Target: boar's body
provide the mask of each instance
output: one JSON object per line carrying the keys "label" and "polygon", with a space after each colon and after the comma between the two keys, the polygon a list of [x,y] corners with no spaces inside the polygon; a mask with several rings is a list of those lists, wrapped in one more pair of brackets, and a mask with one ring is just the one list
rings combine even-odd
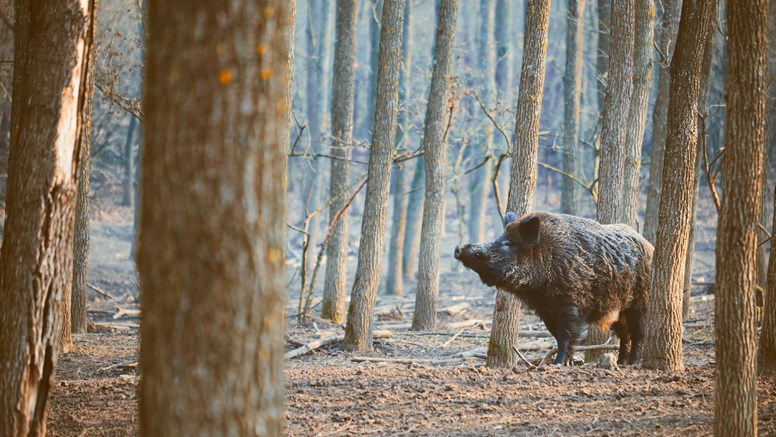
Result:
{"label": "boar's body", "polygon": [[558,352],[555,363],[560,364],[573,355],[573,347],[585,338],[589,324],[597,324],[603,331],[613,328],[620,338],[619,363],[633,363],[640,359],[642,342],[644,335],[643,319],[651,277],[652,245],[628,225],[602,225],[592,220],[569,215],[535,212],[507,224],[504,234],[491,243],[466,245],[455,250],[455,257],[467,267],[476,271],[485,285],[494,286],[514,294],[538,315],[558,342]]}

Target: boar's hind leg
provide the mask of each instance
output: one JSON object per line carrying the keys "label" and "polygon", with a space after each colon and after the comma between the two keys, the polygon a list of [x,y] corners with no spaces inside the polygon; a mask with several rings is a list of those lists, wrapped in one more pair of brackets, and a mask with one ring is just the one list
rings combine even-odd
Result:
{"label": "boar's hind leg", "polygon": [[627,323],[622,318],[612,325],[612,327],[620,341],[620,347],[617,361],[619,365],[623,365],[628,361],[630,354],[632,340],[630,330]]}
{"label": "boar's hind leg", "polygon": [[558,352],[554,364],[559,365],[567,364],[567,359],[569,362],[573,359],[574,347],[584,340],[588,332],[588,326],[578,309],[574,308],[566,311],[556,320],[557,333],[556,338],[558,345]]}
{"label": "boar's hind leg", "polygon": [[642,353],[642,346],[645,333],[645,329],[643,323],[643,315],[644,311],[640,305],[629,307],[624,312],[628,332],[630,333],[631,345],[631,349],[628,358],[628,364],[635,364],[641,359]]}

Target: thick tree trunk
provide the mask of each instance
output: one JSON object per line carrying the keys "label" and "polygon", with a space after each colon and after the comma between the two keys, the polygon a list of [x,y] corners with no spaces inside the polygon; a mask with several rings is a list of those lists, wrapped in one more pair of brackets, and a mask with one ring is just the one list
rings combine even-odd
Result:
{"label": "thick tree trunk", "polygon": [[372,347],[373,310],[380,282],[390,181],[390,172],[397,120],[398,106],[398,88],[401,66],[401,46],[405,0],[387,0],[383,8],[377,86],[377,95],[373,138],[368,170],[368,182],[362,224],[358,262],[348,313],[344,345],[346,349],[364,351]]}
{"label": "thick tree trunk", "polygon": [[422,156],[417,159],[412,180],[410,184],[410,191],[407,208],[404,243],[403,268],[403,275],[405,279],[415,279],[418,264],[417,260],[420,244],[420,229],[422,224],[421,219],[423,212],[425,169],[425,161]]}
{"label": "thick tree trunk", "polygon": [[655,13],[653,0],[635,0],[635,32],[633,58],[633,83],[627,127],[623,199],[623,216],[622,221],[635,229],[639,228],[638,217],[639,183],[642,149],[642,142],[645,130],[651,81],[654,25],[654,17]]}
{"label": "thick tree trunk", "polygon": [[[393,220],[391,230],[391,238],[389,248],[388,275],[386,279],[386,294],[399,296],[403,294],[403,258],[407,216],[408,197],[407,192],[410,176],[409,163],[400,163],[393,167],[393,183],[394,189]],[[411,119],[409,107],[409,101],[411,89],[410,76],[412,63],[411,48],[412,50],[411,1],[406,1],[402,43],[403,61],[403,68],[400,81],[399,92],[399,107],[398,124],[396,136],[396,153],[401,153],[405,151],[411,125]]]}
{"label": "thick tree trunk", "polygon": [[[625,147],[627,136],[627,124],[622,121],[628,119],[633,81],[633,53],[635,29],[634,0],[612,0],[611,17],[611,47],[601,133],[597,220],[603,224],[622,223],[624,207],[623,201],[625,152]],[[602,333],[597,327],[591,326],[587,340],[587,344],[599,344],[605,341],[608,333]],[[595,361],[602,352],[589,350],[586,354],[586,361]]]}
{"label": "thick tree trunk", "polygon": [[671,66],[671,79],[667,134],[661,192],[666,195],[660,197],[659,216],[653,264],[653,272],[646,317],[647,334],[644,349],[644,367],[678,371],[683,370],[682,353],[682,308],[684,273],[690,227],[698,137],[697,120],[705,42],[711,28],[714,0],[684,0],[675,54]]}
{"label": "thick tree trunk", "polygon": [[678,31],[682,0],[663,0],[663,15],[657,43],[659,62],[657,98],[655,104],[653,115],[652,141],[647,198],[644,227],[642,233],[647,240],[653,243],[655,242],[658,220],[658,211],[660,199],[661,181],[663,169],[664,152],[667,133],[667,125],[669,94],[671,79],[669,65],[672,59],[676,37]]}
{"label": "thick tree trunk", "polygon": [[94,44],[95,2],[53,0],[30,3],[24,0],[17,0],[15,7],[16,22],[14,98],[9,168],[7,222],[0,260],[0,300],[3,304],[0,320],[0,392],[0,436],[41,436],[46,434],[46,407],[63,325],[63,301],[72,277],[73,229],[81,139],[83,124],[82,113],[87,105],[88,83],[86,73],[93,51],[86,50]]}
{"label": "thick tree trunk", "polygon": [[729,69],[726,102],[727,115],[725,145],[725,157],[722,163],[722,202],[717,231],[716,263],[715,329],[717,370],[714,435],[753,436],[757,434],[757,397],[755,366],[756,344],[754,292],[756,283],[757,224],[759,220],[762,184],[762,172],[761,165],[765,140],[766,66],[767,43],[766,38],[767,0],[741,0],[727,5]]}
{"label": "thick tree trunk", "polygon": [[[333,71],[331,104],[333,145],[332,154],[343,159],[331,159],[330,197],[336,199],[331,205],[329,211],[329,224],[346,203],[349,177],[349,163],[353,126],[354,76],[354,64],[356,40],[357,8],[357,0],[337,1],[336,12],[336,40]],[[335,226],[327,247],[327,260],[321,317],[339,323],[344,321],[345,311],[348,234],[348,213],[342,215]]]}
{"label": "thick tree trunk", "polygon": [[[567,175],[577,176],[577,145],[579,134],[579,109],[582,73],[582,62],[584,27],[582,20],[585,4],[585,0],[568,0],[566,52],[564,83],[563,161],[563,170]],[[577,183],[568,177],[564,177],[562,183],[560,212],[566,214],[576,214],[579,207],[579,199]]]}
{"label": "thick tree trunk", "polygon": [[[515,136],[511,174],[511,181],[508,198],[507,209],[521,216],[530,211],[535,189],[539,125],[545,75],[550,9],[550,2],[542,0],[527,0],[525,12],[525,25],[524,46],[515,127],[515,131],[521,134]],[[520,311],[520,303],[514,295],[502,290],[497,290],[487,361],[487,367],[510,367],[517,363],[517,357],[510,348],[517,343]]]}
{"label": "thick tree trunk", "polygon": [[147,122],[143,155],[141,229],[138,251],[138,269],[143,292],[142,300],[140,434],[148,436],[171,435],[282,435],[284,412],[283,348],[285,275],[284,270],[285,167],[287,131],[288,3],[284,1],[254,1],[219,2],[148,1],[149,32],[144,97]]}
{"label": "thick tree trunk", "polygon": [[453,51],[458,8],[458,0],[448,0],[441,3],[438,13],[434,64],[428,100],[423,142],[426,170],[425,196],[419,260],[417,292],[412,326],[413,330],[432,330],[436,325],[436,312],[439,283],[439,258],[440,234],[443,224],[446,160],[447,148],[445,134],[445,129],[451,109],[449,105],[449,94],[452,83]]}

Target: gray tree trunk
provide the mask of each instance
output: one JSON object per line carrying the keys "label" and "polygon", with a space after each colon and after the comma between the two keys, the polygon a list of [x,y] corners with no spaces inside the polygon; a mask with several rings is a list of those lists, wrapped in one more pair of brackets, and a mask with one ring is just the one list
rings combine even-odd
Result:
{"label": "gray tree trunk", "polygon": [[401,69],[401,54],[403,23],[405,0],[388,0],[383,7],[377,87],[377,95],[373,137],[369,162],[367,190],[363,216],[357,269],[352,290],[343,345],[346,349],[364,351],[372,348],[373,309],[381,278],[384,239],[390,183],[390,172],[398,112],[398,87]]}
{"label": "gray tree trunk", "polygon": [[[511,90],[512,66],[513,64],[514,50],[511,43],[510,32],[511,28],[513,3],[511,0],[497,0],[495,18],[495,22],[496,66],[495,76],[496,88],[499,100],[506,100],[510,94]],[[503,101],[508,106],[509,102]]]}
{"label": "gray tree trunk", "polygon": [[682,309],[684,272],[691,218],[693,187],[696,164],[698,105],[701,87],[701,75],[707,36],[711,28],[714,0],[684,0],[675,54],[671,64],[671,78],[667,133],[661,192],[665,194],[660,200],[658,225],[653,263],[653,272],[646,317],[646,337],[644,345],[644,367],[678,371],[683,370],[682,353]]}
{"label": "gray tree trunk", "polygon": [[448,100],[452,81],[453,53],[458,6],[458,0],[449,0],[442,2],[438,14],[434,63],[427,107],[423,144],[426,167],[425,196],[418,271],[418,281],[412,330],[433,330],[436,324],[436,312],[439,281],[439,243],[441,229],[443,222],[445,185],[446,155],[447,151],[445,133],[445,129],[450,111]]}
{"label": "gray tree trunk", "polygon": [[137,267],[143,291],[142,302],[140,428],[141,436],[206,435],[282,435],[285,421],[283,359],[285,273],[284,254],[286,187],[285,175],[287,130],[289,2],[275,1],[188,2],[163,0],[148,2],[149,31],[144,98],[147,121],[142,162],[142,215]]}
{"label": "gray tree trunk", "polygon": [[635,229],[639,229],[638,204],[640,190],[639,183],[642,149],[642,143],[646,124],[652,68],[652,57],[654,42],[654,9],[653,0],[635,0],[635,33],[633,55],[633,86],[627,125],[623,199],[623,216],[622,221]]}
{"label": "gray tree trunk", "polygon": [[367,0],[367,18],[369,25],[369,38],[370,46],[368,67],[369,69],[369,84],[366,94],[366,100],[364,118],[363,120],[364,124],[363,131],[366,136],[372,134],[373,125],[375,110],[377,89],[379,49],[381,36],[381,20],[383,4],[384,0]]}
{"label": "gray tree trunk", "polygon": [[[349,163],[353,126],[354,84],[354,65],[357,23],[357,0],[343,0],[336,3],[336,38],[333,70],[331,106],[333,146],[331,154],[341,159],[331,159],[330,195],[334,200],[329,209],[329,223],[331,224],[339,210],[345,206],[349,179]],[[342,215],[335,226],[327,247],[327,261],[322,305],[321,310],[321,317],[339,323],[344,321],[345,311],[348,235],[348,213]]]}
{"label": "gray tree trunk", "polygon": [[597,0],[598,11],[598,38],[596,62],[597,82],[597,99],[599,111],[602,117],[605,109],[605,105],[607,81],[609,66],[609,56],[611,48],[611,16],[612,0]]}
{"label": "gray tree trunk", "polygon": [[658,219],[658,211],[660,199],[661,182],[666,135],[670,83],[671,79],[669,65],[672,59],[679,23],[682,0],[663,0],[663,16],[657,43],[659,60],[658,87],[653,116],[652,141],[647,198],[644,227],[642,233],[647,240],[654,243],[655,241]]}
{"label": "gray tree trunk", "polygon": [[413,177],[410,186],[410,192],[408,202],[404,245],[403,268],[403,275],[405,279],[415,279],[418,264],[417,260],[420,244],[420,238],[421,218],[423,214],[424,204],[425,159],[421,156],[416,161]]}
{"label": "gray tree trunk", "polygon": [[134,192],[133,188],[134,180],[134,164],[132,150],[135,142],[134,137],[137,126],[137,120],[135,116],[130,116],[130,120],[124,145],[123,151],[124,169],[123,194],[122,205],[134,208]]}
{"label": "gray tree trunk", "polygon": [[[569,175],[577,176],[577,145],[579,134],[579,109],[582,73],[582,58],[584,38],[584,24],[582,20],[585,4],[585,0],[568,0],[568,8],[566,20],[567,26],[566,53],[564,83],[563,162],[563,171]],[[564,177],[562,182],[561,203],[560,212],[567,214],[577,214],[579,206],[579,199],[577,183],[568,177]]]}
{"label": "gray tree trunk", "polygon": [[[523,56],[515,125],[515,132],[520,132],[515,137],[511,174],[511,181],[508,198],[507,209],[521,216],[531,210],[535,189],[539,125],[545,75],[550,9],[550,2],[542,0],[527,0],[525,12],[525,30]],[[502,290],[497,290],[494,312],[487,357],[487,367],[510,367],[516,364],[517,358],[510,347],[517,343],[520,311],[520,303],[514,295]]]}

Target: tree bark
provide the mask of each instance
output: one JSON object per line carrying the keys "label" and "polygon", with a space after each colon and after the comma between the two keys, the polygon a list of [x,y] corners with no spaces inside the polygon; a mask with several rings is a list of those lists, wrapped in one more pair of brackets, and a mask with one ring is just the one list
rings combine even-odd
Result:
{"label": "tree bark", "polygon": [[137,125],[137,120],[134,116],[130,116],[130,120],[123,150],[124,168],[124,187],[122,205],[134,208],[134,192],[133,188],[134,176],[134,163],[132,155],[132,149],[134,145],[134,138]]}
{"label": "tree bark", "polygon": [[149,1],[148,15],[149,31],[144,98],[147,120],[142,165],[142,204],[138,253],[138,269],[142,292],[140,435],[282,435],[284,419],[283,349],[285,276],[284,257],[286,165],[289,18],[288,1],[237,1],[226,2]]}
{"label": "tree bark", "polygon": [[[582,20],[585,4],[585,0],[568,0],[566,54],[564,81],[563,170],[566,174],[576,176],[577,172],[577,145],[579,133],[579,109],[581,88],[584,27]],[[564,177],[562,183],[560,212],[566,214],[576,214],[579,207],[579,199],[577,183],[568,177]]]}
{"label": "tree bark", "polygon": [[658,210],[660,199],[661,181],[665,148],[670,84],[671,80],[669,64],[672,60],[682,4],[682,0],[663,0],[663,15],[658,40],[658,50],[659,62],[657,95],[653,115],[653,130],[645,220],[642,234],[650,242],[655,243],[658,220]]}
{"label": "tree bark", "polygon": [[397,120],[398,106],[398,86],[401,66],[399,61],[401,54],[401,46],[405,0],[387,0],[383,8],[377,86],[377,96],[374,123],[374,130],[368,169],[368,182],[363,216],[357,268],[349,304],[345,338],[343,344],[346,349],[362,351],[370,349],[372,345],[373,311],[380,280],[382,263],[390,179],[390,172]]}
{"label": "tree bark", "polygon": [[369,38],[370,46],[368,68],[369,66],[369,84],[366,94],[366,100],[364,117],[363,122],[364,123],[363,130],[364,135],[373,134],[374,123],[373,125],[376,108],[376,99],[378,79],[378,67],[379,49],[381,42],[381,20],[383,4],[384,0],[367,0],[367,20],[369,24]]}
{"label": "tree bark", "polygon": [[596,63],[597,81],[597,97],[598,107],[602,118],[605,108],[606,91],[608,82],[609,58],[611,47],[611,24],[612,0],[597,0],[598,11],[598,37]]}
{"label": "tree bark", "polygon": [[755,361],[756,345],[754,292],[756,283],[757,224],[759,220],[762,184],[762,170],[761,165],[765,140],[766,67],[767,43],[766,38],[767,0],[741,0],[727,5],[729,69],[726,97],[726,114],[725,157],[722,163],[722,202],[717,231],[716,265],[715,328],[717,369],[714,435],[753,436],[757,434],[757,417]]}
{"label": "tree bark", "polygon": [[[331,159],[330,197],[336,199],[329,208],[329,224],[346,203],[349,177],[349,163],[353,126],[354,78],[355,74],[354,65],[357,23],[357,0],[337,1],[336,10],[336,37],[332,85],[332,97],[331,102],[333,146],[332,155],[343,159]],[[344,321],[345,311],[348,235],[348,213],[342,215],[335,226],[327,248],[327,261],[323,299],[321,310],[321,317],[339,323]]]}
{"label": "tree bark", "polygon": [[644,367],[676,371],[683,371],[682,352],[682,308],[684,272],[690,227],[698,134],[697,121],[705,43],[711,27],[711,21],[715,0],[684,0],[675,54],[671,66],[671,79],[667,134],[661,192],[666,195],[660,198],[659,217],[653,263],[653,272],[645,324],[647,332],[644,349]]}
{"label": "tree bark", "polygon": [[426,170],[424,211],[422,224],[416,299],[412,326],[412,330],[433,330],[436,325],[436,312],[439,283],[439,242],[441,229],[443,225],[446,159],[447,149],[445,130],[451,109],[449,105],[449,94],[453,79],[453,53],[458,6],[458,0],[448,0],[441,3],[438,13],[434,64],[428,100],[423,142]]}
{"label": "tree bark", "polygon": [[623,200],[623,216],[622,221],[635,229],[639,228],[638,218],[639,182],[643,138],[645,129],[651,81],[654,25],[654,17],[655,13],[653,0],[635,0],[635,27],[633,57],[633,86],[627,124]]}
{"label": "tree bark", "polygon": [[[394,196],[393,211],[393,218],[389,250],[388,273],[386,280],[386,294],[398,296],[403,295],[403,260],[407,215],[408,196],[407,191],[410,176],[409,163],[399,163],[393,167]],[[397,154],[405,151],[412,119],[409,108],[411,87],[410,78],[412,63],[412,52],[411,1],[406,1],[402,43],[403,61],[403,68],[400,81],[399,92],[399,110],[395,149]]]}
{"label": "tree bark", "polygon": [[95,2],[54,0],[34,2],[18,0],[15,5],[16,26],[15,45],[14,99],[9,167],[7,219],[4,242],[0,255],[0,302],[4,303],[0,317],[0,394],[0,436],[41,436],[46,434],[46,407],[59,347],[62,326],[64,297],[72,277],[73,231],[81,136],[84,125],[82,115],[88,100],[87,66],[93,53],[85,48],[93,46]]}
{"label": "tree bark", "polygon": [[[550,2],[542,0],[528,0],[526,4],[524,45],[519,92],[516,114],[515,132],[521,132],[515,138],[507,209],[521,216],[530,211],[535,189],[539,125],[545,73],[550,11]],[[486,363],[488,367],[511,367],[517,363],[518,357],[512,352],[512,345],[517,344],[520,312],[520,303],[514,295],[502,290],[497,290],[493,320]]]}

